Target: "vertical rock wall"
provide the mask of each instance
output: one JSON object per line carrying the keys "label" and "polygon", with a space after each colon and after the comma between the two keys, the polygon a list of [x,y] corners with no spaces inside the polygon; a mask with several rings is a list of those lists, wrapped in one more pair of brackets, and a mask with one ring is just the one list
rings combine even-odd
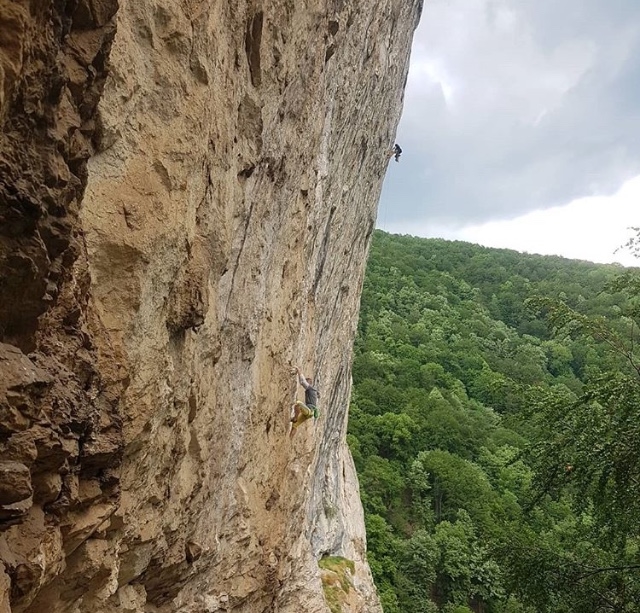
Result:
{"label": "vertical rock wall", "polygon": [[94,151],[97,106],[105,84],[107,59],[115,30],[116,0],[64,2],[41,0],[0,1],[0,611],[57,610],[58,605],[29,607],[39,591],[64,575],[66,584],[58,583],[67,603],[76,600],[100,573],[82,558],[105,543],[90,539],[95,523],[118,506],[118,468],[122,457],[121,412],[115,395],[104,390],[104,379],[116,366],[113,362],[102,374],[97,371],[95,337],[100,336],[100,323],[89,310],[89,276],[78,216],[87,179],[86,161]]}
{"label": "vertical rock wall", "polygon": [[[365,559],[364,530],[354,468],[345,444],[351,356],[362,277],[381,184],[399,115],[412,34],[419,15],[421,0],[196,1],[122,0],[119,7],[100,0],[0,2],[0,24],[19,24],[0,28],[1,209],[0,266],[2,287],[0,369],[0,523],[1,590],[0,611],[103,612],[326,611],[316,560],[325,553],[355,560],[353,611],[380,611]],[[293,363],[314,376],[321,393],[321,417],[289,438],[289,405],[301,394],[290,371]],[[32,35],[40,27],[49,32],[45,38]]]}

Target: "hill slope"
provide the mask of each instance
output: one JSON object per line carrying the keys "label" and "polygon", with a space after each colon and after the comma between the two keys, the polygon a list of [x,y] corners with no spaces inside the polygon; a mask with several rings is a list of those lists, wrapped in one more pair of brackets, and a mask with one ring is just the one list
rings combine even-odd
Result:
{"label": "hill slope", "polygon": [[[554,335],[546,321],[524,303],[536,295],[560,300],[588,318],[606,316],[614,329],[627,333],[629,320],[620,314],[632,306],[626,293],[609,287],[621,268],[488,248],[464,243],[396,236],[375,232],[363,292],[354,366],[354,388],[348,436],[360,479],[370,547],[370,561],[386,613],[462,612],[511,613],[537,611],[584,613],[605,610],[607,601],[631,607],[640,586],[634,575],[636,530],[628,526],[618,532],[630,549],[613,551],[594,510],[597,500],[579,496],[572,483],[588,473],[575,458],[597,465],[597,460],[561,445],[547,447],[547,456],[540,452],[546,441],[561,437],[560,426],[572,438],[591,431],[585,422],[567,427],[562,420],[611,372],[630,377],[629,391],[638,387],[628,360],[606,344],[573,334]],[[551,474],[554,488],[549,481],[540,491],[540,481]],[[581,417],[598,414],[592,406]],[[610,572],[590,571],[609,567]]]}

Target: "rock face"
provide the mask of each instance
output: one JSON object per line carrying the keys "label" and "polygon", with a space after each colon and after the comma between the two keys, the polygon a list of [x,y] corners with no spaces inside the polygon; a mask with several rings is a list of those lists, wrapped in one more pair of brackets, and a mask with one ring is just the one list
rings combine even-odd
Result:
{"label": "rock face", "polygon": [[[412,34],[419,16],[421,0],[269,0],[239,1],[113,0],[0,0],[0,335],[0,611],[25,612],[326,612],[317,559],[326,553],[355,561],[350,612],[381,611],[366,562],[364,528],[354,467],[345,443],[352,348],[362,277],[381,184],[399,115]],[[298,363],[320,388],[320,419],[306,423],[289,439],[289,405],[302,396],[290,371]]]}

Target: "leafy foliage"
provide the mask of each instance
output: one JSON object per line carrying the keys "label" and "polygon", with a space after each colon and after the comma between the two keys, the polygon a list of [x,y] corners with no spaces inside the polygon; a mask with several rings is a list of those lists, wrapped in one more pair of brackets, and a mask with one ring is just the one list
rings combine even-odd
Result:
{"label": "leafy foliage", "polygon": [[588,613],[633,611],[640,600],[639,552],[640,508],[640,371],[635,357],[638,335],[640,282],[631,270],[552,257],[532,256],[462,243],[394,236],[375,232],[363,293],[356,348],[349,440],[359,474],[368,538],[369,560],[386,613]]}

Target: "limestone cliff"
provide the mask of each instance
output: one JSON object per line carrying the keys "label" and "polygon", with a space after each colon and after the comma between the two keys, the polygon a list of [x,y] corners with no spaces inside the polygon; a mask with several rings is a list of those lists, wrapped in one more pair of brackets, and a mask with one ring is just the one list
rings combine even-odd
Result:
{"label": "limestone cliff", "polygon": [[[347,558],[352,593],[341,606],[346,611],[380,611],[366,562],[364,529],[354,468],[345,443],[352,345],[364,267],[381,184],[400,111],[412,35],[422,0],[237,0],[59,0],[0,0],[0,438],[0,612],[327,612],[318,561],[324,554]],[[289,407],[297,393],[292,363],[313,375],[321,393],[321,416],[289,438]]]}

